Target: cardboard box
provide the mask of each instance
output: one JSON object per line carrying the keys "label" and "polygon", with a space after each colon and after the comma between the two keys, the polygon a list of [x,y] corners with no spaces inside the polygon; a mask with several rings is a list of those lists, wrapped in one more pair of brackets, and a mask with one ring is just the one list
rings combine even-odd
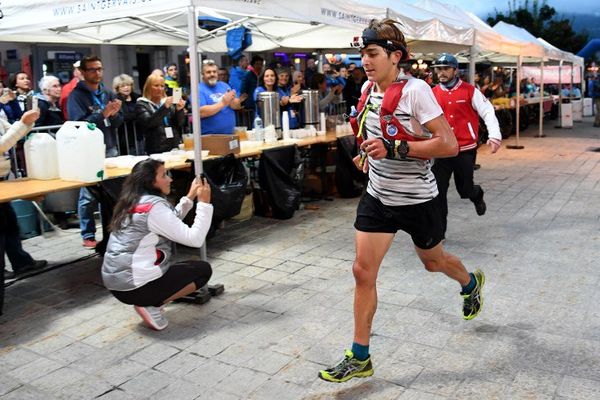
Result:
{"label": "cardboard box", "polygon": [[239,136],[234,134],[233,135],[223,134],[211,134],[207,135],[202,135],[202,149],[210,151],[209,155],[226,155],[232,153],[237,155],[240,151],[240,143]]}

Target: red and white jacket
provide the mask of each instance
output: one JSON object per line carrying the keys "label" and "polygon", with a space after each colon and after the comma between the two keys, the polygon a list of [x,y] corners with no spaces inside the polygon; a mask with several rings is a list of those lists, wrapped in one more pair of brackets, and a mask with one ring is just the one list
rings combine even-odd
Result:
{"label": "red and white jacket", "polygon": [[495,115],[495,111],[493,106],[481,92],[472,85],[459,79],[458,83],[450,90],[439,84],[432,89],[434,94],[444,113],[444,115],[452,128],[456,137],[461,151],[464,151],[476,148],[478,140],[479,116],[483,119],[488,130],[489,140],[495,141],[500,145],[502,138],[498,121]]}

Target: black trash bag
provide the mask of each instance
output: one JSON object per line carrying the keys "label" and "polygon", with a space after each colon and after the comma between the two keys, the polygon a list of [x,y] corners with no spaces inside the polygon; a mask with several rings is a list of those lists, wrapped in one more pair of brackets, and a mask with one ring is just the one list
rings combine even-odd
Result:
{"label": "black trash bag", "polygon": [[260,188],[259,196],[255,193],[255,200],[258,196],[264,203],[265,192],[269,204],[257,208],[257,214],[264,216],[271,216],[278,219],[288,219],[292,217],[295,211],[299,208],[301,196],[301,186],[298,177],[301,160],[296,145],[274,149],[264,150],[261,157],[258,172]]}
{"label": "black trash bag", "polygon": [[353,159],[358,153],[356,139],[354,135],[348,135],[337,139],[335,183],[339,196],[343,198],[350,198],[359,196],[363,192],[366,179],[366,175],[355,166]]}
{"label": "black trash bag", "polygon": [[211,187],[211,202],[214,208],[211,231],[214,231],[221,221],[230,218],[239,214],[245,195],[248,182],[248,178],[246,170],[242,162],[235,158],[233,154],[230,154],[225,157],[213,160],[208,160],[203,163],[203,171],[205,176]]}

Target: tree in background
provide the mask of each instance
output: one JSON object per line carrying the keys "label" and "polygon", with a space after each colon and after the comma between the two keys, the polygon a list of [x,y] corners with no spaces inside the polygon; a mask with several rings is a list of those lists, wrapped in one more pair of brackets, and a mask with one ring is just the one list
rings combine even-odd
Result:
{"label": "tree in background", "polygon": [[560,49],[575,53],[582,49],[584,45],[588,42],[588,35],[586,31],[578,34],[572,29],[572,21],[563,17],[558,17],[555,9],[547,4],[546,0],[539,1],[533,0],[530,8],[530,0],[519,1],[518,7],[516,0],[508,1],[508,11],[506,14],[495,9],[495,16],[488,16],[487,22],[492,26],[501,21],[515,25],[525,29],[536,37],[540,37]]}

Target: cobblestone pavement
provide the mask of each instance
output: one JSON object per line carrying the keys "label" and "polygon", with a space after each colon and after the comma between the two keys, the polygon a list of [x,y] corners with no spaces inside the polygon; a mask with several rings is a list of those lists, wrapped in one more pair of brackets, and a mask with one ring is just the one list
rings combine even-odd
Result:
{"label": "cobblestone pavement", "polygon": [[[100,258],[92,257],[18,282],[7,288],[5,314],[0,319],[0,399],[226,399],[600,399],[600,323],[599,258],[600,154],[587,149],[600,146],[600,131],[587,119],[570,130],[555,129],[547,122],[547,138],[533,138],[534,126],[521,137],[524,150],[504,150],[492,156],[486,148],[479,152],[476,180],[484,186],[488,214],[478,218],[471,203],[460,199],[451,187],[447,250],[461,257],[469,269],[480,267],[487,273],[486,302],[481,316],[471,322],[461,320],[459,286],[442,275],[427,273],[416,258],[407,234],[400,233],[385,259],[379,277],[379,307],[374,323],[371,351],[376,371],[373,378],[353,380],[345,384],[329,384],[317,379],[317,370],[338,361],[351,343],[353,287],[351,264],[354,254],[352,225],[357,198],[318,203],[319,210],[299,210],[292,220],[280,221],[255,217],[246,222],[228,225],[208,244],[208,254],[215,272],[213,281],[226,284],[226,293],[204,305],[172,304],[166,308],[170,326],[160,333],[144,329],[133,309],[118,302],[102,286],[99,276]],[[36,257],[48,258],[52,265],[90,253],[80,248],[78,235],[50,236],[25,241],[25,247]],[[198,254],[184,249],[183,256]]]}

